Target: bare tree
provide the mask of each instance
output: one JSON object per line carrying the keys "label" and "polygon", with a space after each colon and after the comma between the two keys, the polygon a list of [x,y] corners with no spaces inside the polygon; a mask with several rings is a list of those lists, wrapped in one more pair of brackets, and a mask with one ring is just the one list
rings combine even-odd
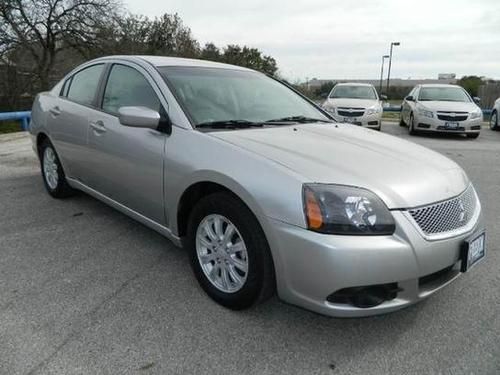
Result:
{"label": "bare tree", "polygon": [[[39,81],[40,90],[45,90],[49,88],[50,82],[50,76],[53,71],[59,55],[65,50],[70,48],[80,50],[92,46],[96,40],[95,36],[101,26],[110,20],[117,11],[118,3],[114,0],[0,0],[0,59],[11,64],[14,56],[29,57],[31,68],[27,67]],[[18,57],[17,65],[21,64],[23,59]]]}

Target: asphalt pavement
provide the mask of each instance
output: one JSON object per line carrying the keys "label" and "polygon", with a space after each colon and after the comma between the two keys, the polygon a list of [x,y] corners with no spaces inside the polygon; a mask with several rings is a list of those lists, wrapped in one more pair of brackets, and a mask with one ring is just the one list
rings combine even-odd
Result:
{"label": "asphalt pavement", "polygon": [[388,315],[359,319],[338,319],[322,316],[284,303],[275,298],[258,307],[242,312],[230,311],[212,302],[198,286],[190,270],[186,254],[160,235],[87,195],[81,194],[66,200],[55,200],[45,192],[37,163],[27,136],[22,134],[0,136],[0,374],[379,374],[500,374],[500,133],[484,129],[477,141],[462,137],[426,136],[411,137],[396,124],[383,123],[382,131],[415,141],[438,151],[457,161],[472,179],[482,202],[487,231],[487,258],[456,281],[427,300],[409,308]]}

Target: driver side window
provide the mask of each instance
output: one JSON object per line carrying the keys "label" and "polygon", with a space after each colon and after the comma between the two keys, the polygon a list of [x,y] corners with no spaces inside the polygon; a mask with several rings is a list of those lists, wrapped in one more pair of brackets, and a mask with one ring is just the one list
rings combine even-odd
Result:
{"label": "driver side window", "polygon": [[160,112],[161,104],[155,92],[149,83],[143,75],[135,69],[124,65],[116,64],[112,66],[107,82],[103,98],[102,109],[106,112],[113,114],[118,113],[118,108],[126,106],[142,106]]}

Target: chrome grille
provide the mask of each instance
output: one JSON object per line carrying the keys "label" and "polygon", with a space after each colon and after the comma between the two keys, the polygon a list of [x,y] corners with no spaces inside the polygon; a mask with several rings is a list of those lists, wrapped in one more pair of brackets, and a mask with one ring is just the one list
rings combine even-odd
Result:
{"label": "chrome grille", "polygon": [[346,117],[360,117],[364,115],[364,108],[347,108],[339,107],[337,110],[338,115],[340,115]]}
{"label": "chrome grille", "polygon": [[437,116],[439,120],[447,121],[451,122],[456,121],[456,122],[465,121],[468,117],[468,115],[466,114],[462,115],[456,114],[452,115],[446,114],[442,114],[438,113]]}
{"label": "chrome grille", "polygon": [[477,199],[476,194],[471,184],[462,194],[452,199],[421,207],[409,210],[410,214],[423,232],[427,235],[439,234],[456,230],[466,226],[473,217],[477,207]]}

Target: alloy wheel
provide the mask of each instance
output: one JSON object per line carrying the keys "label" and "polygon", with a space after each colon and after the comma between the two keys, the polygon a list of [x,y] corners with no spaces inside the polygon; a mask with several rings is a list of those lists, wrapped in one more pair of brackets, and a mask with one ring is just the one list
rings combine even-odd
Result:
{"label": "alloy wheel", "polygon": [[230,220],[223,216],[218,214],[212,214],[205,217],[198,226],[196,233],[196,251],[199,262],[203,272],[211,284],[221,291],[227,293],[235,293],[243,287],[246,281],[248,273],[248,257],[246,245],[240,233],[234,224]]}
{"label": "alloy wheel", "polygon": [[56,158],[54,150],[50,147],[46,147],[44,151],[43,158],[43,170],[47,184],[51,190],[55,190],[57,187],[59,178]]}

